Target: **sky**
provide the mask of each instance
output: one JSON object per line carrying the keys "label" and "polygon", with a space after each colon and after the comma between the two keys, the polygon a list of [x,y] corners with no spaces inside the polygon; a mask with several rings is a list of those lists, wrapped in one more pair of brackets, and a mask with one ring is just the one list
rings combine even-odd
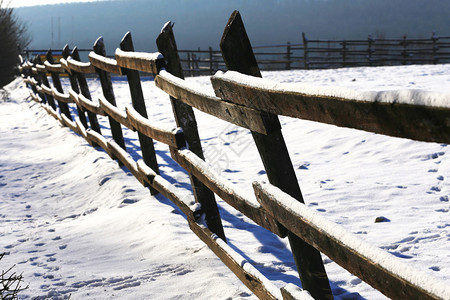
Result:
{"label": "sky", "polygon": [[103,0],[11,0],[10,5],[10,7],[19,7],[34,6],[41,5],[58,4],[67,3],[82,2],[86,2],[105,1]]}

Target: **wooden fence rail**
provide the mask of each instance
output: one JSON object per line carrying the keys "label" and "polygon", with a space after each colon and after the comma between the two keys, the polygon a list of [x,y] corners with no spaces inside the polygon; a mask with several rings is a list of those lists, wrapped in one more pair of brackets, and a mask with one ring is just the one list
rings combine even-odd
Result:
{"label": "wooden fence rail", "polygon": [[[80,62],[76,47],[69,56],[68,45],[63,50],[64,55],[58,64],[53,61],[49,51],[44,64],[39,57],[23,62],[19,68],[30,91],[31,98],[40,104],[63,125],[67,126],[81,135],[92,145],[101,147],[114,159],[127,168],[145,186],[150,188],[152,194],[160,193],[175,203],[187,217],[190,228],[236,275],[260,299],[333,299],[319,251],[324,253],[340,265],[389,297],[396,299],[450,299],[450,288],[447,284],[411,268],[399,259],[382,250],[368,244],[305,206],[281,131],[278,115],[283,115],[423,141],[450,143],[450,107],[400,103],[383,103],[371,100],[313,93],[290,86],[282,89],[270,88],[271,83],[260,78],[260,72],[238,11],[234,12],[229,20],[222,38],[221,51],[229,71],[211,77],[215,97],[197,90],[184,80],[171,23],[166,23],[157,39],[157,46],[161,53],[134,53],[130,33],[126,34],[115,54],[115,58],[107,58],[101,37],[94,43],[94,51],[89,53],[89,62]],[[271,184],[253,183],[257,203],[211,168],[204,159],[194,115],[192,111],[193,107],[211,115],[251,131]],[[289,284],[279,290],[246,260],[227,245],[214,194],[261,226],[282,237],[288,236],[304,290]],[[177,121],[177,128],[168,128],[148,120],[138,71],[154,73],[156,86],[167,93]],[[186,196],[176,186],[160,176],[153,146],[154,141],[168,145],[173,159],[189,173],[195,197]],[[120,109],[116,106],[110,74],[126,74],[132,97],[132,104]],[[122,133],[123,126],[138,132],[143,159],[137,161],[127,152]],[[85,75],[100,77],[103,94],[98,100],[91,98]],[[97,118],[107,115],[114,138],[108,140],[101,133]],[[59,74],[68,74],[71,88],[64,92],[57,81]],[[69,106],[76,107],[77,116],[70,114]],[[48,83],[48,72],[52,76],[53,87]]]}

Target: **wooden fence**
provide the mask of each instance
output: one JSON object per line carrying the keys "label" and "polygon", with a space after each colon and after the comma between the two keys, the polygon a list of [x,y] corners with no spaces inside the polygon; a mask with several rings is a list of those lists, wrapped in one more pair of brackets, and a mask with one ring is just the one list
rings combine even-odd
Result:
{"label": "wooden fence", "polygon": [[[400,39],[394,39],[374,38],[370,36],[364,40],[331,40],[309,39],[302,33],[302,43],[259,46],[254,46],[253,48],[260,70],[320,69],[365,66],[381,66],[423,64],[437,64],[450,62],[450,37],[440,37],[433,33],[431,38],[409,39],[405,36]],[[179,50],[183,69],[186,76],[212,75],[219,70],[227,70],[220,51],[210,48],[206,50]]]}
{"label": "wooden fence", "polygon": [[[67,45],[63,50],[59,64],[54,62],[50,50],[47,54],[45,63],[39,57],[22,63],[20,67],[24,80],[30,88],[30,96],[60,122],[84,137],[91,145],[101,147],[114,159],[128,168],[135,177],[154,194],[160,193],[177,205],[186,216],[191,229],[236,275],[260,299],[333,299],[331,289],[321,258],[320,251],[340,265],[389,297],[396,299],[450,299],[450,286],[422,272],[413,269],[391,254],[364,242],[341,227],[325,219],[305,205],[283,137],[278,114],[423,141],[450,143],[450,108],[394,103],[367,102],[351,99],[311,95],[304,92],[269,89],[260,84],[260,72],[239,13],[235,11],[228,21],[221,42],[221,51],[228,72],[210,77],[216,97],[207,95],[194,89],[184,79],[171,23],[165,25],[156,41],[159,53],[134,52],[131,33],[125,35],[113,58],[107,58],[102,38],[97,40],[87,62],[81,62],[76,47],[71,53]],[[255,204],[205,162],[192,107],[218,118],[250,130],[264,165],[270,183],[254,182],[253,187],[259,204]],[[226,239],[214,194],[261,226],[282,237],[288,236],[304,290],[290,284],[279,290],[246,260],[226,244]],[[166,128],[147,119],[139,72],[155,73],[155,84],[169,95],[178,128]],[[154,140],[168,145],[173,159],[189,173],[194,195],[199,205],[192,205],[192,199],[187,199],[176,186],[160,176],[154,148]],[[132,105],[122,110],[116,106],[110,74],[126,75],[130,89]],[[139,137],[142,159],[135,161],[127,151],[122,132],[123,126],[136,131]],[[95,74],[101,81],[103,95],[96,101],[91,98],[86,74]],[[97,118],[108,117],[113,139],[108,140],[102,135]],[[64,92],[59,78],[60,74],[67,74],[72,88]],[[48,84],[47,73],[51,74],[53,85]],[[69,106],[78,113],[73,117]]]}

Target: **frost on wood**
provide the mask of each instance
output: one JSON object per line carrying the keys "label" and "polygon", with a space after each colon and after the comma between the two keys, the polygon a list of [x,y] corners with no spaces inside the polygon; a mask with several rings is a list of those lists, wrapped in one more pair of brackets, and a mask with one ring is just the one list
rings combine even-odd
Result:
{"label": "frost on wood", "polygon": [[322,86],[306,83],[281,83],[262,78],[245,75],[234,71],[228,71],[224,73],[219,71],[212,77],[222,79],[252,88],[257,88],[269,91],[292,93],[296,93],[311,96],[318,96],[372,102],[395,103],[430,106],[435,107],[450,108],[450,93],[443,93],[409,89],[407,90],[381,91],[360,91],[349,88],[337,86]]}
{"label": "frost on wood", "polygon": [[[339,225],[328,220],[315,211],[307,207],[271,184],[261,183],[254,183],[255,190],[258,195],[260,191],[269,196],[270,201],[274,202],[285,211],[303,221],[307,226],[312,228],[326,236],[331,240],[337,241],[341,247],[349,252],[355,253],[366,261],[371,265],[377,266],[378,269],[386,270],[387,278],[398,278],[409,285],[416,287],[417,290],[423,290],[427,294],[444,299],[450,299],[450,288],[446,283],[419,270],[412,268],[396,257],[380,249],[365,242],[349,232]],[[328,248],[323,248],[325,254],[329,255],[325,250]],[[263,202],[263,207],[265,201],[260,198],[257,198]],[[317,247],[322,249],[322,245],[318,244]],[[284,220],[278,219],[282,224]]]}

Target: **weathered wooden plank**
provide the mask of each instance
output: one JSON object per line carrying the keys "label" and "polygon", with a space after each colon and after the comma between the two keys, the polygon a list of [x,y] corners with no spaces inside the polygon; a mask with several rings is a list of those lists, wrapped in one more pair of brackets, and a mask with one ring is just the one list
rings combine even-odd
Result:
{"label": "weathered wooden plank", "polygon": [[194,220],[198,219],[201,215],[202,211],[200,206],[195,201],[193,196],[182,192],[179,188],[172,184],[160,175],[156,175],[153,180],[151,186],[164,196],[171,201],[187,216],[188,220]]}
{"label": "weathered wooden plank", "polygon": [[29,83],[34,86],[37,86],[38,84],[38,83],[34,78],[30,77],[29,78]]}
{"label": "weathered wooden plank", "polygon": [[[270,182],[292,196],[300,202],[304,202],[303,198],[288,151],[281,130],[275,130],[266,135],[251,131],[252,135],[258,150]],[[220,44],[223,58],[228,70],[232,70],[252,76],[261,77],[260,71],[242,20],[238,11],[234,11],[231,16],[225,28]],[[295,260],[303,288],[311,293],[314,298],[321,299],[333,299],[333,297],[327,276],[321,257],[320,252],[315,249],[303,241],[291,232],[287,232],[293,255]],[[272,122],[279,122],[277,116],[267,112],[266,118]]]}
{"label": "weathered wooden plank", "polygon": [[[75,75],[77,79],[80,92],[85,98],[90,99],[91,99],[91,97],[88,85],[84,73],[74,71]],[[88,119],[89,119],[90,127],[97,132],[101,134],[101,131],[96,114],[89,111],[87,111]],[[71,55],[71,59],[75,60],[76,61],[80,61],[80,58],[79,53],[77,47],[74,47],[74,48]],[[66,59],[69,60],[70,56]]]}
{"label": "weathered wooden plank", "polygon": [[267,130],[279,129],[279,125],[278,128],[275,123],[273,128],[271,128],[270,124],[265,124],[261,112],[244,106],[224,101],[217,97],[208,95],[199,91],[189,86],[186,81],[175,76],[165,71],[161,71],[155,78],[155,82],[156,86],[163,90],[171,96],[186,104],[216,117],[234,124],[263,134],[267,134]]}
{"label": "weathered wooden plank", "polygon": [[65,73],[65,71],[61,64],[58,64],[50,63],[48,60],[44,62],[44,66],[45,65],[47,71],[50,72],[61,73]]}
{"label": "weathered wooden plank", "polygon": [[115,74],[122,75],[122,72],[120,67],[115,59],[108,58],[104,56],[97,54],[94,52],[90,52],[89,55],[89,59],[92,65],[104,71]]}
{"label": "weathered wooden plank", "polygon": [[68,74],[71,74],[72,71],[69,66],[66,59],[65,58],[61,58],[59,61],[62,67]]}
{"label": "weathered wooden plank", "polygon": [[100,115],[105,116],[105,112],[103,111],[98,103],[95,103],[91,100],[87,98],[81,94],[78,94],[77,97],[78,101],[77,103],[84,108],[89,111],[97,115]]}
{"label": "weathered wooden plank", "polygon": [[[199,135],[195,116],[192,107],[175,98],[170,96],[173,111],[177,126],[181,127],[185,135],[186,141],[189,146],[189,149],[202,159],[204,159],[203,152]],[[190,179],[196,201],[200,203],[205,214],[205,218],[208,228],[224,240],[226,239],[216,201],[213,192],[209,189],[200,181],[196,177],[189,174]],[[162,29],[156,40],[158,50],[164,55],[167,64],[166,68],[168,72],[182,79],[184,79],[174,35],[171,22],[167,22]]]}
{"label": "weathered wooden plank", "polygon": [[42,100],[38,94],[37,94],[32,91],[30,91],[30,95],[35,102],[40,103],[42,102]]}
{"label": "weathered wooden plank", "polygon": [[61,117],[64,124],[68,127],[75,132],[79,134],[81,134],[77,125],[75,121],[70,120],[63,114],[62,113]]}
{"label": "weathered wooden plank", "polygon": [[286,237],[286,232],[280,229],[276,221],[266,213],[262,207],[256,203],[251,201],[247,195],[233,186],[230,182],[222,177],[208,166],[208,164],[197,156],[191,151],[186,149],[178,150],[171,148],[171,157],[187,171],[198,179],[227,203],[251,219],[256,223],[282,237]]}
{"label": "weathered wooden plank", "polygon": [[225,242],[212,232],[205,226],[198,223],[188,218],[189,225],[191,229],[215,254],[259,299],[281,299],[282,297],[280,291],[245,259],[231,248]]}
{"label": "weathered wooden plank", "polygon": [[263,184],[255,182],[254,187],[255,193],[262,206],[277,220],[298,236],[325,254],[331,259],[389,297],[395,299],[450,299],[450,286],[446,283],[434,278],[423,272],[412,268],[394,256],[365,242],[347,231],[342,227],[328,220],[316,212],[270,184]]}
{"label": "weathered wooden plank", "polygon": [[37,71],[43,73],[47,72],[46,71],[46,69],[45,65],[41,64],[36,64],[35,66]]}
{"label": "weathered wooden plank", "polygon": [[95,74],[95,70],[94,66],[92,66],[90,62],[82,62],[69,57],[66,61],[68,66],[70,70],[75,71],[79,73],[88,74]]}
{"label": "weathered wooden plank", "polygon": [[136,130],[145,135],[153,139],[157,140],[166,144],[172,147],[179,149],[186,146],[183,132],[181,128],[177,128],[169,129],[159,126],[154,122],[152,122],[148,119],[141,116],[134,108],[130,107],[126,107],[126,111],[127,117],[130,123]]}
{"label": "weathered wooden plank", "polygon": [[[116,106],[115,96],[111,79],[110,73],[96,67],[95,69],[100,79],[103,95],[108,102],[113,106]],[[125,142],[123,136],[121,125],[115,120],[110,116],[108,116],[110,126],[113,139],[114,139],[119,146],[126,150]],[[94,50],[93,54],[104,58],[106,56],[106,52],[102,36],[95,41],[93,48]],[[121,72],[120,67],[118,72]]]}
{"label": "weathered wooden plank", "polygon": [[87,139],[92,142],[90,143],[97,146],[98,146],[102,148],[111,156],[108,146],[107,139],[100,134],[90,128],[86,130]]}
{"label": "weathered wooden plank", "polygon": [[[73,95],[70,94],[70,90],[74,92],[75,96],[79,93],[79,89],[77,81],[76,75],[69,70],[68,75],[71,87],[69,91],[69,96],[72,98]],[[83,108],[78,105],[78,102],[76,106],[76,107],[79,119],[84,128],[88,128],[87,123],[86,113]],[[66,61],[66,60],[70,55],[70,49],[68,44],[66,44],[63,49],[62,54],[63,57],[59,60],[62,61]],[[64,66],[64,63],[61,64]]]}
{"label": "weathered wooden plank", "polygon": [[349,98],[321,95],[317,95],[296,90],[293,84],[291,89],[285,85],[283,89],[271,88],[265,88],[259,80],[242,74],[226,73],[222,75],[217,75],[210,78],[217,95],[224,99],[259,110],[282,115],[344,127],[359,129],[376,133],[428,142],[450,143],[450,107],[429,106],[400,103],[390,103],[375,101],[356,100]]}
{"label": "weathered wooden plank", "polygon": [[[45,86],[50,87],[50,85],[47,78],[45,70],[45,66],[42,65],[42,62],[40,56],[37,56],[34,60],[36,69],[38,70],[38,74],[34,75],[38,83],[41,87],[45,85]],[[36,91],[39,95],[41,98],[43,103],[49,103],[52,107],[56,108],[56,106],[54,102],[53,97],[49,95],[47,95],[41,90],[43,89],[39,90],[37,88],[39,86],[36,86]],[[44,68],[44,72],[40,72],[39,70],[39,66],[41,66]]]}
{"label": "weathered wooden plank", "polygon": [[54,88],[52,88],[52,94],[55,99],[61,102],[66,103],[73,103],[73,101],[70,96],[70,94],[61,93],[59,92]]}
{"label": "weathered wooden plank", "polygon": [[82,122],[79,118],[75,118],[75,122],[78,129],[78,131],[81,135],[82,136],[84,137],[86,141],[88,141],[86,132],[86,128]]}
{"label": "weathered wooden plank", "polygon": [[157,176],[156,172],[155,172],[148,166],[147,166],[143,160],[144,159],[141,159],[137,161],[137,168],[143,177],[145,181],[148,185],[152,185],[155,177]]}
{"label": "weathered wooden plank", "polygon": [[47,112],[57,120],[63,125],[64,125],[64,124],[59,113],[49,105],[45,105],[43,106],[47,111]]}
{"label": "weathered wooden plank", "polygon": [[[139,72],[136,70],[126,68],[122,68],[122,72],[126,74],[131,96],[132,104],[134,109],[145,118],[148,117],[147,113],[142,89]],[[159,174],[159,169],[156,157],[156,153],[154,147],[153,140],[150,138],[138,132],[138,136],[141,148],[141,152],[144,160],[146,164],[150,166],[155,172]],[[121,51],[134,52],[134,48],[132,40],[131,33],[127,32],[123,38],[120,44]],[[153,196],[158,191],[150,187],[150,191]]]}
{"label": "weathered wooden plank", "polygon": [[120,49],[116,49],[115,56],[117,64],[121,67],[124,68],[140,71],[149,73],[158,74],[160,68],[164,66],[164,58],[160,52],[151,53],[128,51],[124,51]]}
{"label": "weathered wooden plank", "polygon": [[48,95],[53,96],[53,94],[52,89],[48,87],[45,85],[41,85],[41,87],[40,87],[42,92]]}
{"label": "weathered wooden plank", "polygon": [[113,140],[112,139],[107,141],[108,153],[114,158],[120,161],[135,177],[139,182],[145,186],[147,185],[146,180],[138,169],[136,161],[131,157],[131,155]]}
{"label": "weathered wooden plank", "polygon": [[[64,93],[60,79],[59,75],[61,71],[54,71],[58,69],[58,64],[55,64],[55,63],[51,50],[49,50],[46,55],[47,62],[46,60],[46,63],[45,61],[47,70],[49,71],[52,78],[54,88],[60,93],[62,94]],[[57,101],[60,109],[60,114],[64,114],[68,117],[66,118],[72,119],[72,118],[68,104],[64,102]],[[59,64],[59,69],[63,70],[60,66]]]}
{"label": "weathered wooden plank", "polygon": [[281,292],[283,299],[284,300],[314,300],[314,298],[306,291],[293,284],[290,283],[285,286],[281,288]]}
{"label": "weathered wooden plank", "polygon": [[111,117],[118,122],[130,129],[134,130],[134,128],[130,122],[127,116],[126,112],[121,111],[120,109],[110,103],[102,96],[100,96],[98,100],[101,108],[107,115]]}

